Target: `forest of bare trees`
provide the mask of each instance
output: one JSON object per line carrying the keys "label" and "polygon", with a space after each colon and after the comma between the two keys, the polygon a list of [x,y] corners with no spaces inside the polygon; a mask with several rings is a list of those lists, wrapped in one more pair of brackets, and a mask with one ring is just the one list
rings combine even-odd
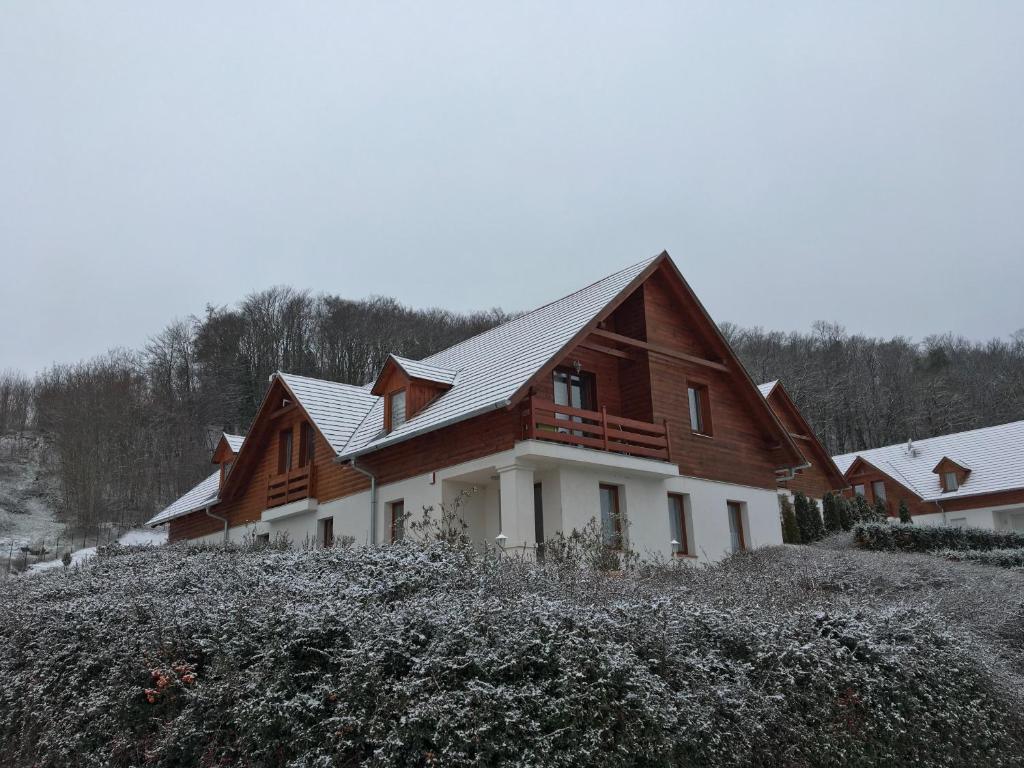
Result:
{"label": "forest of bare trees", "polygon": [[[244,434],[259,405],[270,374],[277,370],[357,384],[373,380],[389,352],[419,359],[509,318],[498,309],[466,315],[437,309],[412,310],[386,297],[357,301],[277,287],[250,295],[234,307],[208,307],[204,316],[174,321],[140,350],[116,350],[92,360],[52,367],[31,380],[15,372],[0,373],[0,435],[34,428],[47,437],[58,482],[57,508],[72,526],[91,526],[100,521],[138,524],[210,472],[209,454],[221,430]],[[918,344],[903,338],[884,340],[848,334],[837,325],[818,323],[810,333],[782,333],[724,325],[723,330],[756,381],[781,380],[833,454],[1024,418],[1024,335],[982,343],[946,336],[931,337]]]}
{"label": "forest of bare trees", "polygon": [[235,307],[208,307],[204,316],[174,321],[140,350],[119,350],[79,363],[55,366],[41,373],[34,382],[10,373],[0,379],[0,399],[9,388],[32,395],[29,408],[6,420],[0,409],[0,423],[7,432],[25,428],[30,412],[32,425],[49,439],[58,481],[57,509],[75,526],[89,527],[102,520],[126,524],[141,522],[210,472],[210,452],[221,430],[244,434],[262,399],[270,374],[278,370],[358,384],[371,380],[391,352],[415,358],[426,356],[507,319],[500,309],[463,315],[438,309],[412,310],[387,297],[356,301],[279,287],[250,295]]}
{"label": "forest of bare trees", "polygon": [[756,382],[780,379],[832,455],[1024,419],[1024,331],[1019,331],[1008,340],[997,339],[981,343],[950,335],[930,336],[918,344],[900,336],[887,340],[848,334],[841,326],[819,321],[809,333],[782,333],[723,324],[723,331]]}

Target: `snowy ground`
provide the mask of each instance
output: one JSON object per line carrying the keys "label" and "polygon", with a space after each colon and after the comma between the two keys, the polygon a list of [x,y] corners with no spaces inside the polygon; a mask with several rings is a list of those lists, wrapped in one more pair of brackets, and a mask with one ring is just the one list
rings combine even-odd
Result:
{"label": "snowy ground", "polygon": [[53,542],[64,535],[64,526],[57,518],[47,499],[52,489],[52,478],[48,476],[44,466],[43,457],[45,446],[42,440],[33,436],[17,439],[11,436],[1,436],[0,441],[0,553],[7,553],[13,543],[15,552],[22,546],[32,546],[40,542]]}
{"label": "snowy ground", "polygon": [[[138,529],[129,531],[118,538],[118,543],[125,545],[150,545],[157,546],[167,543],[167,530]],[[97,554],[97,547],[89,547],[72,551],[72,566],[80,566],[85,564]],[[61,559],[54,559],[33,564],[28,568],[28,572],[39,572],[55,568],[64,567]]]}

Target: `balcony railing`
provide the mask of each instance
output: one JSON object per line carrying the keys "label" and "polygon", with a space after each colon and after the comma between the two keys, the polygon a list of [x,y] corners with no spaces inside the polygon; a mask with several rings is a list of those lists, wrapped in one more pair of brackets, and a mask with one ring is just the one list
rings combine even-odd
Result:
{"label": "balcony railing", "polygon": [[307,466],[295,468],[278,475],[268,476],[266,508],[270,508],[279,506],[306,498],[315,497],[316,487],[316,466],[311,464]]}
{"label": "balcony railing", "polygon": [[524,436],[528,439],[544,440],[666,461],[671,461],[670,435],[667,421],[659,425],[608,414],[606,407],[599,411],[583,410],[555,404],[554,402],[531,397],[524,411]]}

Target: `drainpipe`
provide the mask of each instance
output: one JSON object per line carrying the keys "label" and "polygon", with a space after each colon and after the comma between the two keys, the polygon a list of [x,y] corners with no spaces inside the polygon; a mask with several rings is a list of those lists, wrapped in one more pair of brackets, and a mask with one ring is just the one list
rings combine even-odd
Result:
{"label": "drainpipe", "polygon": [[377,481],[375,475],[369,471],[357,465],[355,457],[348,460],[351,468],[369,478],[371,483],[370,494],[370,541],[371,545],[376,544],[377,490]]}
{"label": "drainpipe", "polygon": [[208,505],[204,509],[205,514],[209,517],[224,523],[224,531],[223,536],[225,545],[229,542],[229,521],[225,518],[215,514],[210,511],[212,505]]}
{"label": "drainpipe", "polygon": [[946,512],[943,508],[940,501],[936,501],[933,502],[941,513],[942,515],[942,522],[944,526],[948,524],[948,517]]}

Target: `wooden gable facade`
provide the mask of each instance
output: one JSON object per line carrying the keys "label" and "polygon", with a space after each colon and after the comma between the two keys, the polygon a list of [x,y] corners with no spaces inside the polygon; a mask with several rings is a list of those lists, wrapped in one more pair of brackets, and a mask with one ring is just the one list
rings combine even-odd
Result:
{"label": "wooden gable facade", "polygon": [[779,484],[793,492],[801,492],[810,497],[820,499],[830,492],[843,490],[847,485],[846,479],[780,382],[776,383],[767,397],[768,403],[800,448],[809,466],[798,470],[793,479],[783,481]]}
{"label": "wooden gable facade", "polygon": [[[538,430],[532,416],[537,402],[552,402],[567,379],[577,380],[580,393],[591,387],[572,428],[583,445],[673,461],[683,475],[774,490],[778,470],[802,465],[803,456],[784,425],[779,421],[667,254],[662,254],[513,395],[509,405],[358,456],[359,465],[375,475],[379,484],[387,484],[507,450],[524,438],[553,439],[568,432],[564,429]],[[306,493],[322,503],[369,489],[369,480],[346,464],[338,464],[335,453],[280,377],[274,380],[223,487],[220,501],[211,511],[234,526],[257,521],[268,506],[268,488],[282,473],[282,435],[290,435],[293,468],[300,454],[300,432],[312,428],[315,441]],[[170,522],[171,541],[218,533],[224,524],[200,511]],[[708,399],[710,433],[695,433],[691,426],[687,388],[699,385]],[[377,379],[381,394],[418,386],[395,364]],[[421,407],[444,393],[426,381],[422,395],[410,397],[406,404]]]}

